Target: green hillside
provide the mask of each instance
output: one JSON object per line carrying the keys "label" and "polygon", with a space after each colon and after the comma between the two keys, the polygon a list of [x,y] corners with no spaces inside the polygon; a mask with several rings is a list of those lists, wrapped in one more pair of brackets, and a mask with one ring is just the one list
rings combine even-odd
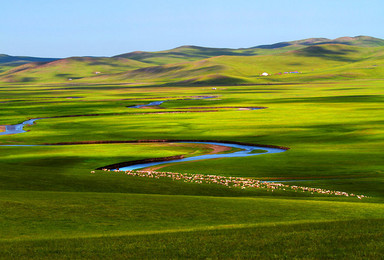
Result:
{"label": "green hillside", "polygon": [[[384,75],[383,67],[384,59],[384,47],[360,47],[338,44],[323,44],[277,54],[269,55],[245,56],[225,55],[191,62],[187,62],[157,66],[153,66],[107,76],[103,77],[94,78],[93,82],[141,82],[187,84],[214,84],[212,85],[253,83],[317,81],[332,80],[336,78],[352,79],[367,78],[379,78]],[[262,72],[267,72],[269,76],[261,76]]]}
{"label": "green hillside", "polygon": [[[344,37],[333,40],[321,38],[315,38],[271,45],[267,45],[246,49],[207,48],[195,46],[184,46],[167,51],[157,52],[136,52],[120,55],[110,58],[74,57],[46,63],[31,63],[14,68],[4,67],[0,75],[0,81],[32,83],[37,82],[103,83],[168,84],[211,84],[215,85],[284,82],[323,81],[338,79],[377,79],[383,75],[384,40],[363,36],[357,37]],[[269,73],[267,77],[260,75],[265,72]]]}
{"label": "green hillside", "polygon": [[150,63],[154,65],[161,65],[189,61],[193,61],[206,58],[223,55],[255,55],[256,53],[251,50],[241,51],[233,49],[217,48],[208,48],[196,46],[182,46],[177,48],[165,51],[155,52],[135,52],[124,54],[119,55],[114,57],[127,58],[144,62]]}
{"label": "green hillside", "polygon": [[260,45],[255,47],[235,49],[225,48],[211,48],[196,46],[183,46],[166,51],[152,52],[145,52],[139,51],[118,55],[114,57],[120,57],[127,58],[157,65],[161,65],[191,61],[194,61],[219,56],[246,56],[263,55],[276,54],[299,49],[313,45],[332,44],[339,44],[363,47],[375,47],[384,46],[384,40],[367,36],[358,36],[354,37],[343,37],[332,40],[325,38],[313,38],[288,42],[282,42],[269,45]]}
{"label": "green hillside", "polygon": [[375,47],[384,46],[384,40],[382,39],[366,36],[357,36],[355,37],[341,37],[334,40],[331,42],[338,44],[343,44],[356,46],[367,47]]}
{"label": "green hillside", "polygon": [[4,54],[0,54],[0,66],[17,66],[28,63],[33,62],[49,62],[54,61],[59,59],[56,58],[41,58],[37,57],[19,56],[12,56]]}
{"label": "green hillside", "polygon": [[89,77],[91,78],[99,75],[112,74],[148,66],[148,64],[133,60],[122,58],[104,58],[82,57],[73,57],[46,63],[30,63],[11,69],[0,74],[3,81],[8,82],[67,82],[85,77]]}
{"label": "green hillside", "polygon": [[364,47],[375,47],[384,46],[384,40],[382,39],[372,37],[368,36],[358,36],[354,37],[340,37],[332,40],[325,38],[312,38],[300,40],[286,42],[282,42],[268,45],[260,45],[252,48],[257,49],[276,49],[285,47],[290,46],[309,46],[327,44],[341,44],[357,46]]}
{"label": "green hillside", "polygon": [[[36,62],[22,65],[14,68],[7,66],[1,67],[0,76],[0,81],[7,82],[21,82],[28,83],[40,82],[115,83],[138,83],[211,84],[215,85],[276,82],[294,82],[331,80],[335,78],[353,79],[362,78],[380,78],[383,72],[382,66],[383,60],[384,40],[366,36],[359,36],[355,37],[343,37],[332,40],[321,38],[315,38],[269,45],[263,45],[246,49],[209,48],[194,46],[183,46],[171,50],[158,52],[136,52],[119,55],[111,58],[77,57],[63,59],[51,62]],[[268,77],[260,76],[264,72],[269,73]]]}

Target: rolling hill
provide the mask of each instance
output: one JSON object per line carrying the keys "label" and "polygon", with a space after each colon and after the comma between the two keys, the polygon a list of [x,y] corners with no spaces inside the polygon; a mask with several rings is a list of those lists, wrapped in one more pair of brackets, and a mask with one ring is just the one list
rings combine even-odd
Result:
{"label": "rolling hill", "polygon": [[[156,52],[135,52],[123,54],[108,58],[86,57],[74,57],[48,62],[34,62],[0,71],[0,81],[7,82],[62,82],[75,81],[81,83],[150,83],[161,84],[165,83],[178,84],[233,84],[279,82],[295,82],[336,79],[379,78],[383,76],[384,40],[366,36],[358,36],[356,37],[343,37],[332,40],[324,38],[316,38],[258,46],[246,49],[210,48],[195,46],[182,46],[171,50]],[[260,76],[264,71],[270,75],[266,77]]]}
{"label": "rolling hill", "polygon": [[285,47],[290,46],[309,46],[327,44],[340,44],[356,46],[365,47],[375,47],[384,46],[384,40],[382,39],[372,37],[368,36],[358,36],[354,37],[340,37],[332,40],[325,38],[312,38],[306,39],[287,42],[281,42],[269,45],[260,45],[252,48],[255,49],[276,49]]}
{"label": "rolling hill", "polygon": [[59,59],[56,58],[41,58],[37,57],[19,56],[12,56],[4,54],[0,54],[0,65],[3,66],[16,66],[32,62],[49,62],[54,61]]}
{"label": "rolling hill", "polygon": [[90,78],[100,75],[116,73],[141,68],[149,65],[147,64],[133,60],[122,58],[105,58],[83,57],[72,57],[70,58],[62,59],[49,62],[35,62],[22,65],[11,69],[2,74],[0,77],[3,81],[10,82],[66,82],[85,77]]}
{"label": "rolling hill", "polygon": [[339,44],[363,47],[377,47],[384,46],[384,40],[367,36],[357,36],[355,37],[341,37],[333,40],[325,38],[312,38],[301,40],[286,42],[282,42],[269,45],[261,45],[249,48],[232,49],[228,48],[209,48],[197,46],[183,46],[166,51],[152,52],[145,52],[139,51],[117,55],[116,57],[120,57],[132,59],[157,65],[162,65],[180,62],[193,61],[204,59],[217,56],[248,56],[261,55],[276,54],[293,50],[304,48],[309,46],[327,44]]}
{"label": "rolling hill", "polygon": [[[92,79],[104,82],[141,82],[187,84],[211,84],[215,85],[230,84],[258,83],[275,82],[284,82],[291,81],[296,82],[320,80],[332,80],[339,77],[347,79],[362,78],[373,78],[382,77],[384,74],[382,67],[384,64],[384,47],[360,47],[337,44],[325,44],[323,45],[306,47],[301,49],[272,55],[242,56],[219,56],[196,61],[147,67],[122,73],[98,77]],[[265,77],[260,75],[265,71],[271,76]],[[84,78],[82,81],[89,80]]]}
{"label": "rolling hill", "polygon": [[182,46],[169,50],[165,51],[153,52],[134,52],[118,55],[114,57],[119,57],[132,59],[153,64],[154,65],[162,65],[174,63],[199,60],[217,56],[252,56],[258,54],[257,50],[251,49],[240,49],[218,48],[211,48],[196,46]]}

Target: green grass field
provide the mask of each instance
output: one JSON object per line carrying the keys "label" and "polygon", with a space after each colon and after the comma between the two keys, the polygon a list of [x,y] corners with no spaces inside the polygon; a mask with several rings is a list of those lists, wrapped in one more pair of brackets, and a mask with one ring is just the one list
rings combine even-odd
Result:
{"label": "green grass field", "polygon": [[[0,83],[0,125],[16,124],[31,118],[42,118],[33,125],[25,127],[28,132],[15,135],[0,135],[0,145],[38,145],[34,146],[0,146],[0,259],[62,259],[85,258],[99,259],[144,258],[249,258],[272,259],[380,259],[384,252],[383,236],[384,224],[384,131],[383,80],[381,47],[368,48],[349,46],[347,50],[355,50],[342,58],[361,59],[355,62],[342,60],[339,54],[325,57],[301,56],[300,51],[263,56],[225,56],[208,59],[208,63],[219,62],[229,70],[252,74],[252,66],[272,66],[294,55],[309,75],[286,75],[281,81],[276,74],[258,84],[216,86],[207,84],[153,84],[157,80],[167,83],[167,72],[159,78],[154,71],[146,84],[101,83],[95,84],[55,82],[56,77],[48,73],[42,84],[32,81],[24,83]],[[329,196],[307,192],[230,188],[221,185],[192,183],[164,178],[159,179],[129,176],[121,172],[92,171],[108,164],[151,158],[179,155],[191,156],[209,153],[210,149],[204,145],[153,143],[42,145],[63,142],[152,140],[151,139],[207,140],[232,141],[289,147],[288,152],[240,158],[217,159],[167,165],[160,171],[253,178],[264,180],[285,181],[289,184],[341,191],[369,196],[360,200],[355,197]],[[156,100],[170,100],[159,107],[136,109],[126,107]],[[189,61],[182,66],[200,68],[199,61]],[[246,107],[268,107],[260,110],[241,110]],[[211,99],[191,99],[197,96],[217,96]],[[141,66],[144,61],[133,61],[129,66]],[[358,73],[348,79],[341,75],[345,73]],[[377,65],[372,71],[360,66]],[[338,64],[328,70],[328,64]],[[114,70],[122,69],[115,63]],[[312,72],[312,64],[318,68]],[[88,74],[95,68],[88,68]]]}

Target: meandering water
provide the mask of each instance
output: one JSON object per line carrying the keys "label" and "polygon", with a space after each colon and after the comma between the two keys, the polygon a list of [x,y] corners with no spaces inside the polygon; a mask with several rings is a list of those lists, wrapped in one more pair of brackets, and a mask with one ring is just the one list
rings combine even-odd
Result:
{"label": "meandering water", "polygon": [[160,105],[165,102],[167,101],[165,100],[163,101],[154,101],[147,104],[137,105],[132,106],[128,106],[128,108],[140,108],[148,106],[156,106]]}
{"label": "meandering water", "polygon": [[[138,164],[120,168],[120,169],[125,171],[130,170],[134,170],[164,164],[193,161],[200,160],[213,159],[224,158],[243,157],[259,155],[285,152],[287,149],[265,147],[261,146],[254,146],[250,145],[236,144],[221,142],[206,142],[200,141],[192,142],[190,141],[186,142],[180,141],[180,143],[189,143],[206,144],[222,146],[241,149],[243,150],[239,151],[235,151],[231,153],[211,154],[189,157],[186,158],[168,161],[162,161]],[[37,120],[44,119],[50,119],[48,118],[38,118],[26,120],[22,123],[14,125],[5,125],[5,132],[0,132],[0,135],[20,134],[27,132],[23,129],[25,125],[30,125],[34,124]],[[130,106],[130,108],[139,108],[147,106],[157,106],[169,100],[164,100],[162,101],[154,101],[147,104],[140,105]],[[200,97],[194,99],[213,98],[215,97]],[[262,152],[255,152],[255,150],[262,150]],[[19,146],[29,146],[27,145],[16,145]]]}
{"label": "meandering water", "polygon": [[[171,100],[168,100],[154,101],[147,104],[138,105],[128,106],[128,108],[139,108],[151,106],[158,106],[165,102],[169,101],[180,100],[180,99],[175,99]],[[193,100],[208,99],[217,98],[217,96],[201,96],[199,97],[198,97],[190,99],[182,99],[183,100]]]}
{"label": "meandering water", "polygon": [[[126,107],[128,108],[141,108],[145,107],[158,106],[168,101],[181,100],[179,99],[175,99],[173,100],[167,100],[155,101],[145,104],[129,106]],[[183,100],[193,100],[208,99],[217,98],[217,96],[201,96],[203,97],[198,97],[190,99],[180,99]],[[254,110],[263,109],[266,107],[220,107],[223,108],[242,108],[250,110]],[[208,106],[207,108],[209,108]]]}
{"label": "meandering water", "polygon": [[[240,151],[236,151],[231,153],[219,154],[210,154],[190,157],[168,161],[146,163],[133,165],[124,167],[118,169],[124,171],[133,170],[155,166],[164,164],[193,161],[209,159],[227,158],[240,157],[244,157],[264,154],[279,153],[287,151],[279,148],[273,148],[258,146],[254,146],[237,144],[213,142],[184,142],[180,141],[180,143],[207,144],[223,146],[227,147],[243,149]],[[255,153],[254,150],[262,150],[264,151]]]}

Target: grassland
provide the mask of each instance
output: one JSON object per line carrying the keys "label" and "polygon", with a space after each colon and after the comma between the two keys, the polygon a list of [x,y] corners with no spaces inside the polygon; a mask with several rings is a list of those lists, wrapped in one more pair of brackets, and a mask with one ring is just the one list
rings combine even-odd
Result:
{"label": "grassland", "polygon": [[[199,145],[158,143],[27,146],[0,146],[0,258],[24,259],[109,258],[250,258],[276,259],[295,258],[314,259],[340,258],[347,259],[378,259],[383,255],[384,205],[384,174],[383,81],[381,48],[342,47],[354,51],[343,54],[312,56],[299,51],[271,56],[247,57],[226,56],[208,59],[207,63],[219,63],[234,71],[236,66],[253,73],[248,66],[273,65],[294,56],[304,62],[303,70],[309,71],[309,75],[286,75],[286,80],[273,84],[276,75],[264,80],[268,84],[226,85],[220,86],[192,84],[144,84],[107,84],[57,83],[48,75],[44,83],[0,83],[0,125],[16,124],[30,118],[44,118],[27,127],[28,133],[0,136],[0,145],[34,145],[63,142],[165,139],[185,139],[229,141],[286,146],[292,148],[285,153],[238,158],[219,159],[167,165],[163,171],[237,176],[267,180],[289,180],[289,184],[337,190],[370,196],[362,199],[287,191],[272,192],[267,190],[228,188],[220,185],[135,177],[124,174],[92,170],[105,165],[119,162],[177,155],[191,156],[210,152],[207,147]],[[170,99],[158,108],[133,109],[126,106]],[[328,77],[326,82],[322,76],[352,71],[358,74],[357,78]],[[191,100],[193,96],[217,95],[213,99]],[[235,107],[256,107],[269,107],[261,110],[240,110]],[[340,45],[324,46],[327,50],[340,51]],[[372,73],[362,66],[377,65]],[[340,58],[359,60],[354,63]],[[315,64],[319,70],[310,71]]]}
{"label": "grassland", "polygon": [[[293,184],[333,189],[371,196],[361,202],[357,199],[288,193],[272,194],[266,191],[229,189],[218,185],[185,183],[165,179],[155,180],[102,172],[90,173],[95,168],[117,162],[183,154],[189,155],[207,152],[204,148],[185,145],[149,144],[108,144],[56,146],[1,147],[1,196],[3,241],[2,250],[6,257],[51,258],[74,257],[143,257],[149,253],[158,257],[254,257],[263,255],[267,258],[298,257],[376,257],[380,252],[383,209],[383,162],[382,99],[380,92],[382,80],[312,84],[249,86],[225,86],[213,90],[209,87],[137,87],[112,85],[67,87],[63,86],[3,86],[2,124],[18,123],[29,118],[90,114],[94,116],[52,118],[39,120],[22,135],[1,136],[1,144],[29,144],[105,140],[169,139],[225,140],[289,146],[291,150],[283,154],[214,160],[174,165],[163,169],[168,171],[252,177],[271,180],[287,179],[296,180]],[[221,109],[217,112],[155,114],[159,109],[127,109],[129,105],[145,103],[157,97],[175,99],[163,104],[161,111],[182,111],[182,108],[202,107],[265,106],[269,109],[251,111],[240,111],[236,109]],[[217,99],[199,100],[178,100],[182,97],[198,95],[218,95]],[[353,251],[349,250],[354,242],[358,245]],[[355,226],[356,231],[345,228],[349,225]],[[284,243],[286,238],[293,243]],[[265,245],[265,252],[260,245]]]}

